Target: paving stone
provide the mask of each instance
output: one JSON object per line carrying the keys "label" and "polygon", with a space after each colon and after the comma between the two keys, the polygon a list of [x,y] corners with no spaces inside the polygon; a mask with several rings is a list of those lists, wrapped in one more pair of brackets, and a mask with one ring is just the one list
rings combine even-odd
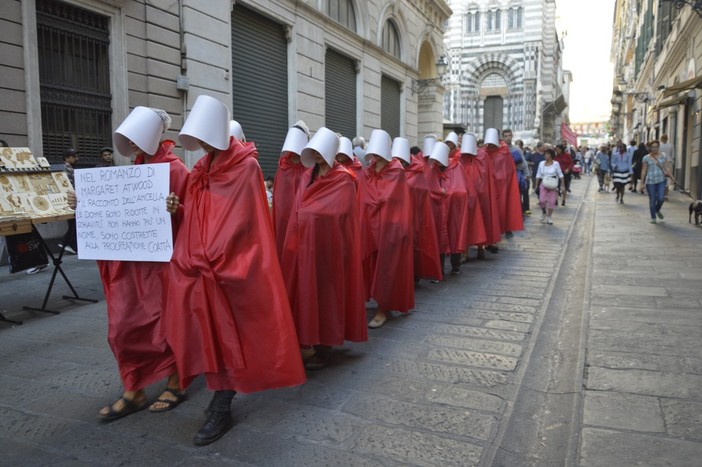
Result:
{"label": "paving stone", "polygon": [[469,339],[446,336],[441,336],[433,335],[426,338],[427,342],[438,345],[481,352],[487,352],[516,357],[522,354],[523,347],[519,344],[508,342],[501,342],[485,340]]}
{"label": "paving stone", "polygon": [[702,375],[679,374],[641,370],[616,370],[604,368],[590,367],[588,373],[586,384],[587,389],[606,391],[611,391],[666,397],[674,397],[696,399],[702,399]]}
{"label": "paving stone", "polygon": [[390,398],[366,396],[354,397],[344,408],[344,411],[365,419],[391,425],[398,425],[408,429],[426,430],[436,433],[443,433],[469,437],[483,440],[487,440],[495,429],[497,421],[495,416],[449,406],[429,406],[397,401]]}
{"label": "paving stone", "polygon": [[[287,467],[292,466],[376,466],[380,465],[380,461],[371,457],[357,454],[352,452],[348,449],[337,449],[331,448],[307,441],[302,434],[292,437],[288,436],[284,437],[277,433],[262,432],[240,427],[234,427],[231,432],[226,435],[224,439],[204,448],[197,450],[211,456],[215,454],[227,460],[232,459],[242,462],[247,462],[261,466]],[[385,458],[383,462],[390,466],[398,466],[396,462]],[[265,440],[262,447],[262,440]]]}
{"label": "paving stone", "polygon": [[492,387],[505,383],[508,377],[504,374],[493,371],[479,370],[429,363],[412,361],[397,359],[389,359],[384,366],[384,370],[393,374],[416,378],[447,382],[452,383],[464,383],[477,386]]}
{"label": "paving stone", "polygon": [[531,325],[528,323],[519,323],[508,321],[496,320],[487,321],[484,325],[487,328],[507,330],[525,333],[529,333],[531,329]]}
{"label": "paving stone", "polygon": [[539,292],[536,287],[532,288],[520,287],[491,287],[491,292],[502,296],[522,298],[539,299],[543,299],[546,293],[545,289]]}
{"label": "paving stone", "polygon": [[481,412],[501,413],[505,405],[505,400],[501,397],[491,394],[470,389],[466,389],[453,386],[437,385],[427,391],[425,397],[427,402],[449,405],[450,406],[467,408],[483,411]]}
{"label": "paving stone", "polygon": [[456,326],[445,324],[436,326],[436,333],[445,334],[452,334],[470,337],[487,338],[499,340],[514,341],[523,341],[527,335],[521,332],[504,330],[496,330],[483,328],[464,326]]}
{"label": "paving stone", "polygon": [[593,285],[592,289],[594,293],[599,294],[620,295],[635,296],[639,297],[643,296],[656,297],[667,297],[668,295],[666,288],[660,287],[647,286],[645,287],[614,284],[612,285]]}
{"label": "paving stone", "polygon": [[662,409],[665,420],[665,424],[668,434],[675,437],[702,442],[702,402],[682,400],[663,399],[660,404]]}
{"label": "paving stone", "polygon": [[591,307],[590,316],[591,323],[600,320],[608,320],[652,323],[675,324],[699,326],[699,310],[664,308],[666,309],[646,308],[640,308],[612,307],[608,306],[600,307]]}
{"label": "paving stone", "polygon": [[658,399],[654,397],[609,392],[591,391],[585,391],[583,423],[587,425],[642,432],[665,433],[665,426]]}
{"label": "paving stone", "polygon": [[90,462],[95,465],[108,463],[112,465],[141,465],[160,466],[173,465],[180,461],[185,453],[195,449],[191,442],[184,446],[173,443],[165,443],[151,437],[141,436],[133,436],[128,428],[116,433],[114,423],[123,422],[128,422],[128,418],[108,425],[99,425],[97,421],[92,424],[77,425],[75,429],[49,441],[45,445],[50,448],[74,453],[79,460]]}
{"label": "paving stone", "polygon": [[698,443],[638,433],[627,433],[601,429],[585,428],[582,431],[582,445],[580,453],[580,465],[584,467],[632,467],[649,466],[694,467],[699,466],[699,460],[702,455],[702,443]]}
{"label": "paving stone", "polygon": [[74,369],[70,369],[56,375],[47,376],[43,376],[37,379],[37,381],[44,382],[58,388],[70,389],[71,391],[92,396],[97,396],[111,392],[116,394],[121,391],[121,383],[117,372],[102,368],[81,366]]}
{"label": "paving stone", "polygon": [[72,420],[81,422],[86,421],[94,421],[97,413],[107,402],[103,397],[94,397],[68,392],[57,389],[47,393],[35,394],[33,399],[23,406],[23,410],[40,415]]}
{"label": "paving stone", "polygon": [[72,431],[73,427],[70,422],[50,417],[35,415],[22,411],[5,408],[0,408],[0,439],[20,439],[26,442],[39,444],[48,443],[52,440]]}
{"label": "paving stone", "polygon": [[431,349],[428,354],[428,359],[446,363],[458,364],[462,365],[506,371],[511,371],[515,370],[519,359],[500,355],[462,350],[444,349]]}
{"label": "paving stone", "polygon": [[683,373],[702,373],[702,359],[693,359],[675,356],[647,354],[624,352],[606,352],[595,350],[588,353],[586,362],[587,366],[601,367],[615,369],[638,369],[656,371],[669,371]]}
{"label": "paving stone", "polygon": [[638,335],[625,332],[592,330],[588,339],[588,347],[594,350],[613,352],[648,353],[659,355],[702,357],[702,349],[699,345],[699,338],[684,336],[679,336],[674,339],[661,334],[652,334]]}
{"label": "paving stone", "polygon": [[469,466],[478,465],[482,451],[481,447],[464,441],[449,439],[428,434],[376,425],[372,425],[366,428],[361,434],[353,449],[354,452],[398,460],[403,463],[422,466],[453,465]]}
{"label": "paving stone", "polygon": [[498,311],[513,312],[530,313],[534,314],[538,311],[536,307],[530,306],[521,305],[517,305],[502,303],[497,303],[481,302],[475,301],[477,302],[472,302],[467,306],[470,308],[485,310]]}
{"label": "paving stone", "polygon": [[350,391],[340,387],[336,387],[308,381],[306,384],[293,388],[286,388],[275,392],[275,394],[270,394],[274,398],[298,404],[309,405],[330,409],[341,407],[351,396]]}
{"label": "paving stone", "polygon": [[450,334],[468,337],[487,338],[492,339],[514,341],[521,341],[525,339],[525,334],[520,332],[481,328],[483,327],[477,327],[425,322],[407,321],[402,326],[403,329],[423,331],[433,334]]}

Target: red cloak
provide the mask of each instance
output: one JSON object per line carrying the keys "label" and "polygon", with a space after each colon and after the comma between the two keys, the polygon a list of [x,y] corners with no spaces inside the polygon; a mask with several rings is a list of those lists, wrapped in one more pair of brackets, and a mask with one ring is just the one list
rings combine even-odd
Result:
{"label": "red cloak", "polygon": [[492,149],[487,145],[483,146],[479,151],[487,154],[492,168],[492,178],[494,182],[495,196],[497,203],[500,229],[500,233],[523,230],[523,219],[519,189],[516,172],[516,168],[509,147],[501,140],[500,146]]}
{"label": "red cloak", "polygon": [[416,278],[426,278],[440,280],[442,276],[441,266],[439,256],[439,247],[431,202],[429,187],[426,177],[423,161],[411,155],[411,164],[405,168],[405,177],[410,189],[410,194],[412,199],[414,244],[414,274]]}
{"label": "red cloak", "polygon": [[361,177],[363,176],[363,166],[359,160],[359,159],[355,158],[349,163],[338,163],[347,169],[355,175],[354,182],[357,189],[358,189]]}
{"label": "red cloak", "polygon": [[435,162],[428,177],[429,188],[431,192],[432,206],[439,245],[439,253],[444,254],[460,253],[464,252],[467,245],[468,205],[467,183],[465,173],[461,164],[455,159],[451,159],[448,166],[442,171],[439,163]]}
{"label": "red cloak", "polygon": [[282,260],[282,269],[300,344],[337,346],[343,344],[344,340],[359,342],[367,341],[367,329],[364,294],[359,221],[355,175],[338,163],[323,177],[318,177],[311,184],[312,168],[305,172],[288,226]]}
{"label": "red cloak", "polygon": [[215,155],[206,154],[194,167],[189,180],[184,218],[172,260],[169,289],[169,306],[165,320],[168,341],[174,353],[182,387],[187,387],[197,375],[205,373],[208,388],[215,390],[234,390],[245,393],[286,386],[303,384],[305,377],[290,308],[276,252],[261,170],[256,159],[256,147],[246,146],[231,137],[229,149]]}
{"label": "red cloak", "polygon": [[360,205],[361,239],[366,299],[373,298],[381,309],[407,312],[414,307],[414,292],[412,216],[412,204],[403,168],[398,160],[392,160],[377,173],[374,161],[365,169],[360,185]]}
{"label": "red cloak", "polygon": [[295,163],[292,161],[293,153],[286,152],[281,155],[278,165],[278,170],[274,179],[272,215],[277,254],[280,260],[282,257],[283,247],[288,224],[302,176],[306,168],[301,162]]}
{"label": "red cloak", "polygon": [[[166,377],[175,371],[175,362],[174,357],[167,343],[161,319],[166,303],[168,283],[169,263],[158,262],[106,261],[97,261],[107,303],[108,321],[108,341],[117,362],[121,378],[126,391],[140,390]],[[169,163],[170,174],[169,189],[184,201],[189,171],[179,158],[171,152],[175,144],[172,140],[164,140],[149,163]],[[172,219],[173,241],[175,241],[179,223],[178,215],[173,215]],[[145,162],[143,157],[138,157],[135,163],[140,165]]]}
{"label": "red cloak", "polygon": [[[477,157],[466,155],[459,155],[457,159],[464,169],[466,177],[468,197],[468,219],[467,246],[480,246],[485,245],[487,240],[486,223],[483,214],[483,208],[480,200],[485,197],[485,179],[481,165]],[[499,242],[499,233],[497,239]]]}

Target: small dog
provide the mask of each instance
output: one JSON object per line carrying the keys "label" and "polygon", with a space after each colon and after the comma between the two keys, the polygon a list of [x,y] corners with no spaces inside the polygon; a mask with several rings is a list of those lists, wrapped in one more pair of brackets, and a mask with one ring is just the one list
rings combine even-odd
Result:
{"label": "small dog", "polygon": [[611,185],[612,183],[611,176],[609,173],[605,173],[604,184],[604,188],[605,192],[610,192],[611,190]]}
{"label": "small dog", "polygon": [[693,212],[695,219],[695,224],[696,226],[700,224],[700,219],[702,216],[702,200],[697,200],[690,203],[689,208],[689,222],[692,223],[692,218]]}

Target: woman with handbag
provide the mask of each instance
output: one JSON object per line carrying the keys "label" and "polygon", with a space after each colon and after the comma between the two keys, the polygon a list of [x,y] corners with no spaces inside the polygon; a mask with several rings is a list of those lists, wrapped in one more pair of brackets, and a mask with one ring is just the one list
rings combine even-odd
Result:
{"label": "woman with handbag", "polygon": [[546,209],[541,219],[541,223],[553,224],[552,217],[553,210],[557,204],[557,199],[559,186],[563,186],[562,182],[564,175],[559,164],[555,159],[555,152],[551,147],[544,150],[545,160],[539,163],[536,178],[536,190],[538,190],[540,203],[542,209]]}

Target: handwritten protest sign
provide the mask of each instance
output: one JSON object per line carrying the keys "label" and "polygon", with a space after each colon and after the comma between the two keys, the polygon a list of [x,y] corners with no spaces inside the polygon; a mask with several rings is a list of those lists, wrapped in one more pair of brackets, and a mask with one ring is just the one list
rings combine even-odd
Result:
{"label": "handwritten protest sign", "polygon": [[169,163],[86,169],[75,170],[75,186],[77,199],[76,220],[79,259],[168,262],[172,256],[173,245],[170,214],[166,210],[166,197],[169,192]]}

